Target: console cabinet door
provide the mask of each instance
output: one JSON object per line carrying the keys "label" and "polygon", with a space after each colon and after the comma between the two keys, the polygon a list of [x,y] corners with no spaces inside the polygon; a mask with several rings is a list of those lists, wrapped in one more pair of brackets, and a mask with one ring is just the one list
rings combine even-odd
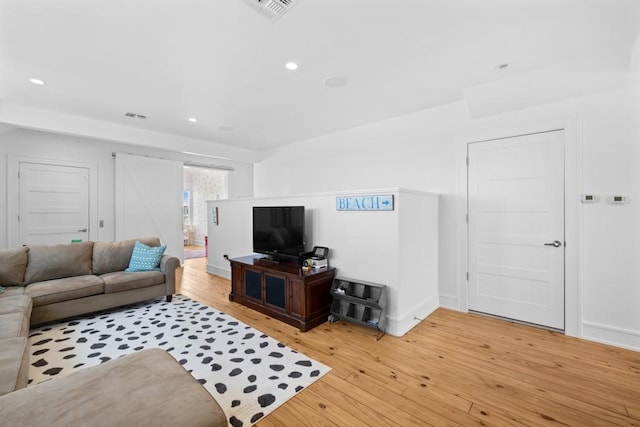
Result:
{"label": "console cabinet door", "polygon": [[262,271],[250,269],[245,267],[244,274],[244,281],[243,296],[248,297],[254,299],[258,302],[262,303],[263,299],[262,290]]}
{"label": "console cabinet door", "polygon": [[264,272],[264,300],[265,304],[283,311],[286,311],[287,307],[287,300],[286,277]]}

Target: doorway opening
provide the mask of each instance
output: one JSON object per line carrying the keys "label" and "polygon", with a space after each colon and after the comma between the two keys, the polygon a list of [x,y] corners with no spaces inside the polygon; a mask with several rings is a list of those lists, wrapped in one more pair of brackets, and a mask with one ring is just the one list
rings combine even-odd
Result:
{"label": "doorway opening", "polygon": [[208,235],[207,226],[208,222],[207,201],[224,199],[228,199],[228,171],[196,166],[190,166],[184,165],[183,213],[184,259],[189,259],[206,257],[208,250]]}

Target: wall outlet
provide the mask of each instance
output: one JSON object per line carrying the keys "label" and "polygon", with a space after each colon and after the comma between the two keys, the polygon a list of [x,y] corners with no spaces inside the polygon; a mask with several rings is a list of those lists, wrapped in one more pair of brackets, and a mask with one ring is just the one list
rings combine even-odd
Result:
{"label": "wall outlet", "polygon": [[597,194],[582,194],[581,199],[583,204],[584,203],[597,203],[599,200],[599,195]]}

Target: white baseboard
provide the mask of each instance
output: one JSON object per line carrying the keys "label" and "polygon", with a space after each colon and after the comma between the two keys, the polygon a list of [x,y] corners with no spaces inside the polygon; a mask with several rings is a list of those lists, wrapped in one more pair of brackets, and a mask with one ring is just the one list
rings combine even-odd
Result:
{"label": "white baseboard", "polygon": [[227,279],[231,280],[231,270],[227,267],[228,268],[223,268],[218,266],[210,265],[212,264],[207,264],[207,272],[224,278]]}
{"label": "white baseboard", "polygon": [[440,294],[439,299],[440,307],[446,308],[458,311],[460,311],[458,298],[456,295],[452,295]]}
{"label": "white baseboard", "polygon": [[387,321],[387,333],[394,336],[399,337],[404,335],[438,308],[438,300],[437,295],[424,301],[416,306],[407,314],[401,317],[402,318],[396,317],[388,316]]}
{"label": "white baseboard", "polygon": [[582,321],[582,338],[600,343],[624,348],[636,351],[640,351],[640,332],[599,324],[594,322]]}

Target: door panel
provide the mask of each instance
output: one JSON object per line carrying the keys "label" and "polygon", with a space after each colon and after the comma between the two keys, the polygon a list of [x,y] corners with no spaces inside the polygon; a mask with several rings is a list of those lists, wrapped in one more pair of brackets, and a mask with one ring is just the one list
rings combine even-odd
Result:
{"label": "door panel", "polygon": [[548,132],[469,144],[468,196],[469,234],[469,309],[476,311],[564,330],[564,244],[559,247],[544,245],[557,240],[564,243],[564,151],[562,131]]}
{"label": "door panel", "polygon": [[19,240],[22,245],[69,243],[72,241],[87,240],[89,235],[89,172],[87,168],[25,162],[19,162]]}
{"label": "door panel", "polygon": [[183,167],[182,162],[131,155],[116,154],[115,183],[116,240],[120,240],[144,237],[159,237],[163,244],[167,245],[166,253],[179,258],[182,263],[184,253],[182,221]]}

